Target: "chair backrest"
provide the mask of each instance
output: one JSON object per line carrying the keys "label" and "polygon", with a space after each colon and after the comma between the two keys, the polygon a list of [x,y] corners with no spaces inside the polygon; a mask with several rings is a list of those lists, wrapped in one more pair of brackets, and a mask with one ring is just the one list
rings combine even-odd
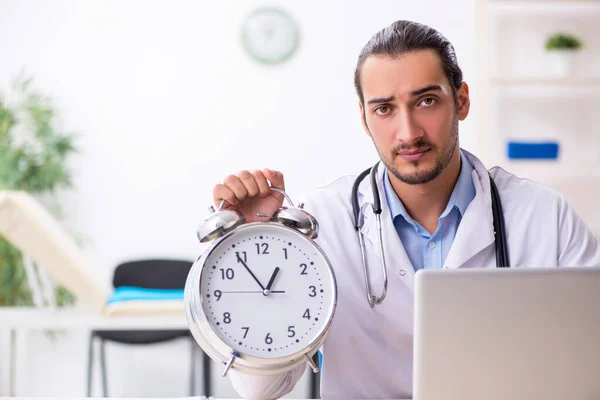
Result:
{"label": "chair backrest", "polygon": [[146,260],[134,260],[122,263],[115,268],[113,279],[113,286],[116,288],[122,286],[133,286],[154,289],[183,289],[189,272],[193,263],[192,261],[164,259],[148,259]]}

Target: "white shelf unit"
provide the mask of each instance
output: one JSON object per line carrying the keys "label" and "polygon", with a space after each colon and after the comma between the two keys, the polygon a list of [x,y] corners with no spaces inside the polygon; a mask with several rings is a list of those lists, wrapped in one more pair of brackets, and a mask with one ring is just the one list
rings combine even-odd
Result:
{"label": "white shelf unit", "polygon": [[[596,111],[600,106],[600,6],[600,0],[547,0],[543,1],[515,0],[477,0],[477,91],[475,107],[477,118],[478,152],[488,165],[500,165],[517,174],[535,173],[532,179],[549,179],[553,176],[564,176],[580,167],[595,175],[600,176],[600,119],[595,118]],[[583,39],[584,47],[576,56],[573,74],[567,78],[554,75],[551,56],[544,48],[546,37],[557,31],[572,33]],[[506,146],[509,140],[535,141],[556,140],[559,144],[559,159],[555,161],[516,161],[508,159]]]}
{"label": "white shelf unit", "polygon": [[[600,195],[600,92],[600,0],[548,0],[544,1],[512,0],[476,0],[477,56],[477,83],[472,111],[476,113],[478,146],[477,152],[488,166],[498,165],[515,174],[538,182],[561,192],[594,233],[600,236],[600,215],[596,211]],[[547,36],[558,31],[575,34],[583,40],[584,46],[575,59],[574,72],[568,77],[558,77],[553,74],[551,58],[544,48]],[[512,160],[507,158],[507,144],[509,140],[530,141],[554,140],[559,144],[559,160]]]}

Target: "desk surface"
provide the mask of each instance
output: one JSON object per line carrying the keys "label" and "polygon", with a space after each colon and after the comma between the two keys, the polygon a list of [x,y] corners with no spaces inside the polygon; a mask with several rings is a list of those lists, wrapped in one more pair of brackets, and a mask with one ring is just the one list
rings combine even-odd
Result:
{"label": "desk surface", "polygon": [[184,315],[127,315],[106,317],[90,311],[85,311],[68,309],[48,310],[26,307],[0,307],[0,327],[8,329],[47,329],[51,330],[68,329],[88,329],[132,330],[139,329],[160,329],[169,330],[188,329],[188,324]]}

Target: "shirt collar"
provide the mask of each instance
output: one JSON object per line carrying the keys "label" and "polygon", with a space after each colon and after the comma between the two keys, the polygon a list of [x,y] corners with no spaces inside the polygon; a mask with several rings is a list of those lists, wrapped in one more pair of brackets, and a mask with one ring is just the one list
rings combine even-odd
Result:
{"label": "shirt collar", "polygon": [[461,214],[463,216],[468,206],[475,196],[475,189],[472,176],[473,167],[463,152],[461,150],[461,171],[459,177],[449,201],[449,205],[456,206]]}
{"label": "shirt collar", "polygon": [[[458,178],[446,208],[440,217],[442,218],[449,214],[455,206],[463,217],[468,206],[475,196],[475,189],[472,178],[473,166],[461,150],[461,170]],[[408,214],[404,206],[396,194],[393,189],[386,169],[383,177],[384,191],[391,215],[393,220],[400,215],[411,224],[416,223]]]}

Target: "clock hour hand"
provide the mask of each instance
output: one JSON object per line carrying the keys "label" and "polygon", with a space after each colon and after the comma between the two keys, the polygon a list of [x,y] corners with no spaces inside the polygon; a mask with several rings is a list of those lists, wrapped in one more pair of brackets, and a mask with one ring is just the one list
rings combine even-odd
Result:
{"label": "clock hour hand", "polygon": [[240,262],[250,274],[253,278],[258,284],[263,291],[264,293],[265,288],[254,274],[249,268],[239,255],[236,257],[238,258],[238,262]]}
{"label": "clock hour hand", "polygon": [[276,267],[268,283],[264,292],[264,295],[267,295],[272,292],[270,290],[278,273],[280,269],[279,267]]}

